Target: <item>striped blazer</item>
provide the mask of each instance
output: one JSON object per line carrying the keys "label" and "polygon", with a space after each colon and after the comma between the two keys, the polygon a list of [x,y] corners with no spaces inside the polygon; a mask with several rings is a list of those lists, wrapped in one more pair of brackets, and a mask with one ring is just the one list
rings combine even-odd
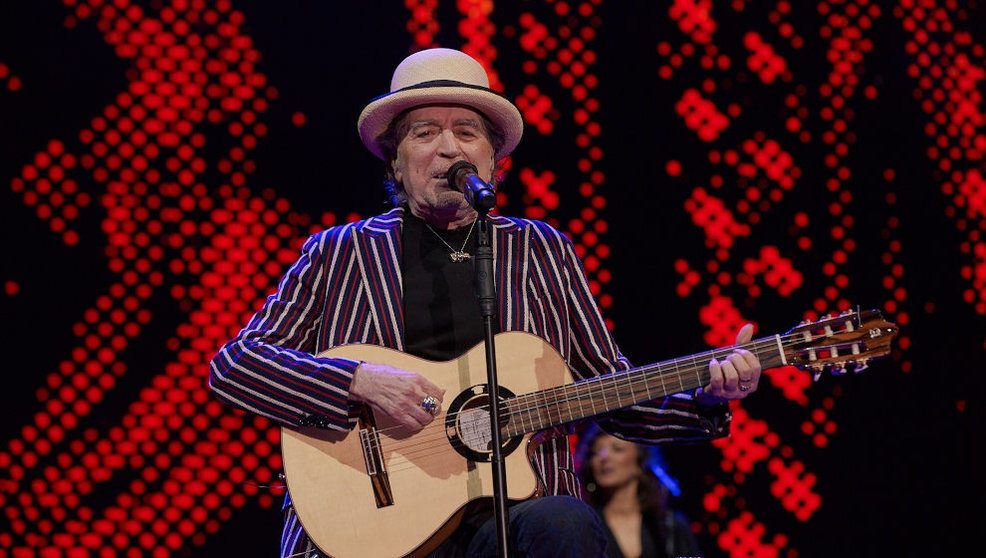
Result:
{"label": "striped blazer", "polygon": [[[328,229],[308,238],[297,261],[286,273],[275,292],[236,337],[224,345],[210,363],[210,386],[218,399],[286,425],[311,425],[335,429],[352,429],[356,424],[361,407],[348,401],[349,386],[359,362],[340,358],[319,358],[313,355],[331,347],[351,343],[368,343],[404,350],[401,264],[403,209],[398,208],[376,217]],[[569,238],[543,222],[491,215],[499,325],[501,331],[525,331],[545,338],[562,356],[579,379],[630,368],[604,323],[588,285],[585,272]],[[649,443],[673,440],[709,439],[727,435],[730,416],[726,405],[701,413],[687,393],[609,413],[599,422],[628,439]],[[579,495],[579,486],[565,431],[557,429],[544,435],[546,441],[537,447],[532,464],[547,495]],[[286,498],[284,532],[281,543],[282,557],[302,552],[309,543]]]}

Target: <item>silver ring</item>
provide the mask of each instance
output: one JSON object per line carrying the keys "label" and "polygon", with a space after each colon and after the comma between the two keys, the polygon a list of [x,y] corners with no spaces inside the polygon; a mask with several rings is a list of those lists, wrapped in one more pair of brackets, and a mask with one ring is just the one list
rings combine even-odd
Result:
{"label": "silver ring", "polygon": [[437,415],[439,411],[439,403],[437,399],[429,395],[424,398],[421,404],[422,407],[432,415]]}
{"label": "silver ring", "polygon": [[739,390],[745,392],[750,390],[750,386],[744,385],[740,385],[739,388]]}

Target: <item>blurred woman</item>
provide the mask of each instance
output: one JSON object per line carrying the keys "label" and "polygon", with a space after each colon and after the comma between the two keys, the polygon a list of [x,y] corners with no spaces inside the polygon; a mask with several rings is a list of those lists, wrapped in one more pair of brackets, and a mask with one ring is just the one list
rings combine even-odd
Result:
{"label": "blurred woman", "polygon": [[580,473],[585,500],[601,515],[609,541],[606,558],[667,558],[702,555],[685,517],[667,506],[670,493],[667,481],[661,482],[657,473],[664,474],[665,468],[660,466],[660,457],[656,449],[617,438],[593,426],[581,435],[579,443]]}

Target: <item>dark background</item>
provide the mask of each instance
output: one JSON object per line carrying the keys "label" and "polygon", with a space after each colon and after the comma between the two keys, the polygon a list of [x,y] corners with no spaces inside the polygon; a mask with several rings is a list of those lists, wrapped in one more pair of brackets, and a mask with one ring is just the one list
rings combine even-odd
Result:
{"label": "dark background", "polygon": [[[495,25],[496,69],[511,100],[532,83],[553,102],[557,118],[549,135],[529,127],[506,176],[504,214],[527,215],[519,169],[554,170],[560,203],[544,216],[564,231],[587,205],[578,185],[588,179],[574,164],[584,154],[572,140],[581,130],[571,117],[579,104],[541,61],[532,76],[520,64],[533,58],[518,39],[526,13],[534,16],[555,37],[564,29],[592,28],[599,110],[591,116],[603,131],[593,142],[604,154],[593,166],[606,175],[597,191],[607,202],[596,214],[609,225],[600,238],[612,251],[602,265],[613,277],[600,288],[613,302],[605,311],[625,354],[640,364],[707,350],[703,336],[716,328],[699,318],[713,284],[762,335],[785,331],[805,318],[836,309],[837,299],[884,310],[888,319],[901,322],[903,343],[861,375],[821,378],[804,406],[785,398],[774,380],[741,405],[753,420],[764,421],[814,480],[822,505],[805,522],[794,517],[771,492],[776,480],[762,460],[744,477],[723,468],[721,451],[712,445],[677,446],[664,452],[685,493],[675,503],[692,518],[707,555],[798,556],[943,555],[968,548],[982,519],[984,358],[986,335],[983,239],[986,193],[983,134],[983,6],[973,1],[938,8],[947,21],[922,44],[907,21],[922,21],[909,4],[797,3],[781,19],[791,23],[804,45],[795,49],[772,21],[782,3],[709,3],[718,50],[732,58],[729,70],[706,70],[691,56],[666,80],[657,70],[668,61],[656,48],[664,40],[676,49],[690,41],[666,2],[590,2],[586,17],[573,2],[495,2],[490,19]],[[0,520],[0,555],[32,555],[45,547],[62,547],[58,514],[39,527],[23,497],[44,474],[30,468],[21,481],[15,471],[26,459],[18,444],[56,390],[43,389],[80,340],[75,326],[113,282],[103,227],[107,182],[77,167],[72,175],[92,200],[70,224],[81,240],[70,244],[25,198],[13,182],[53,138],[80,157],[91,148],[78,137],[133,79],[134,59],[118,56],[94,18],[73,17],[77,4],[15,2],[0,7],[0,60],[10,75],[0,77],[0,175],[5,181],[0,208],[5,251],[2,275],[6,388],[0,391],[4,435],[10,440],[0,456],[4,519]],[[413,13],[400,2],[236,2],[230,6],[244,16],[239,29],[261,56],[255,68],[277,92],[257,118],[268,130],[248,156],[256,166],[242,189],[288,202],[279,211],[293,228],[291,247],[325,220],[377,214],[382,208],[381,165],[359,143],[354,121],[367,100],[387,91],[391,69],[417,45],[406,27]],[[695,187],[704,187],[731,207],[744,196],[746,181],[725,165],[710,163],[709,152],[735,149],[759,132],[780,143],[802,171],[791,190],[766,210],[725,259],[716,255],[684,206]],[[829,232],[840,220],[828,210],[836,195],[825,187],[834,172],[823,159],[834,148],[821,139],[832,123],[820,115],[831,99],[819,89],[830,78],[828,13],[880,8],[862,32],[871,45],[853,71],[860,83],[844,101],[850,110],[848,151],[839,161],[852,172],[839,186],[853,195],[843,209],[855,222],[846,232],[856,247],[839,271],[850,278],[833,299],[822,295],[833,282],[822,270],[840,244]],[[78,428],[106,434],[142,391],[172,354],[193,305],[168,287],[194,283],[192,271],[164,275],[162,288],[144,302],[154,315],[118,356],[127,362],[127,373],[91,409]],[[273,555],[279,538],[279,498],[245,485],[264,482],[248,477],[236,485],[248,497],[210,513],[211,527],[180,535],[176,555]],[[939,113],[949,118],[956,106],[937,101],[929,111],[920,74],[946,92],[955,52],[965,52],[973,68],[973,144],[950,160],[952,170],[979,171],[978,194],[959,199],[947,186],[958,182],[941,164],[949,151],[928,152],[940,136],[926,132]],[[744,258],[757,258],[762,246],[776,246],[804,279],[788,297],[766,287],[755,297],[735,281],[722,285],[704,267],[713,260],[731,277],[739,277]],[[714,91],[701,93],[721,110],[735,103],[741,112],[712,142],[701,141],[673,109],[685,90],[702,87],[703,79],[716,83]],[[199,175],[206,197],[214,196],[225,178],[216,164],[236,141],[225,133],[224,123],[197,126],[207,141],[199,151],[209,167]],[[786,60],[789,76],[768,85],[747,68],[744,36],[754,30]],[[95,517],[125,496],[136,473],[123,467],[80,499]],[[750,512],[763,530],[731,554],[712,533]],[[459,9],[449,1],[437,6],[435,45],[462,47]],[[821,408],[837,428],[820,448],[801,429]],[[809,142],[784,129],[791,93],[806,110]],[[699,284],[682,297],[674,262],[683,259],[703,275]],[[136,537],[120,545],[107,538],[102,546],[109,554],[151,553]],[[704,499],[715,485],[730,487],[731,496],[711,509]],[[53,456],[80,438],[70,430],[41,463],[58,464]],[[908,70],[927,52],[943,73]],[[800,211],[810,216],[806,230],[795,232],[791,220]],[[150,1],[139,6],[153,19],[164,4]],[[890,287],[888,258],[904,270]],[[667,161],[681,162],[682,173],[669,176]],[[796,236],[809,236],[812,249],[798,249]],[[708,186],[714,173],[724,178],[722,189]],[[187,219],[209,219],[209,213],[189,211]],[[297,112],[305,115],[304,126],[291,122]]]}

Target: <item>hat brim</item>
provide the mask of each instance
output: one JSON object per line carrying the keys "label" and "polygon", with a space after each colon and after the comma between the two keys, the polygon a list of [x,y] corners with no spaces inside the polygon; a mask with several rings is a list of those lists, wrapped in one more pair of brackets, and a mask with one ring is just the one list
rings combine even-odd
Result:
{"label": "hat brim", "polygon": [[450,104],[467,106],[482,113],[501,129],[504,135],[504,142],[495,155],[498,160],[509,155],[518,144],[523,134],[523,118],[514,104],[498,93],[489,89],[455,82],[438,82],[433,84],[421,85],[396,91],[382,96],[370,102],[363,110],[358,121],[358,131],[365,146],[377,157],[384,160],[389,158],[377,139],[386,131],[392,120],[404,111],[419,106],[437,104]]}

